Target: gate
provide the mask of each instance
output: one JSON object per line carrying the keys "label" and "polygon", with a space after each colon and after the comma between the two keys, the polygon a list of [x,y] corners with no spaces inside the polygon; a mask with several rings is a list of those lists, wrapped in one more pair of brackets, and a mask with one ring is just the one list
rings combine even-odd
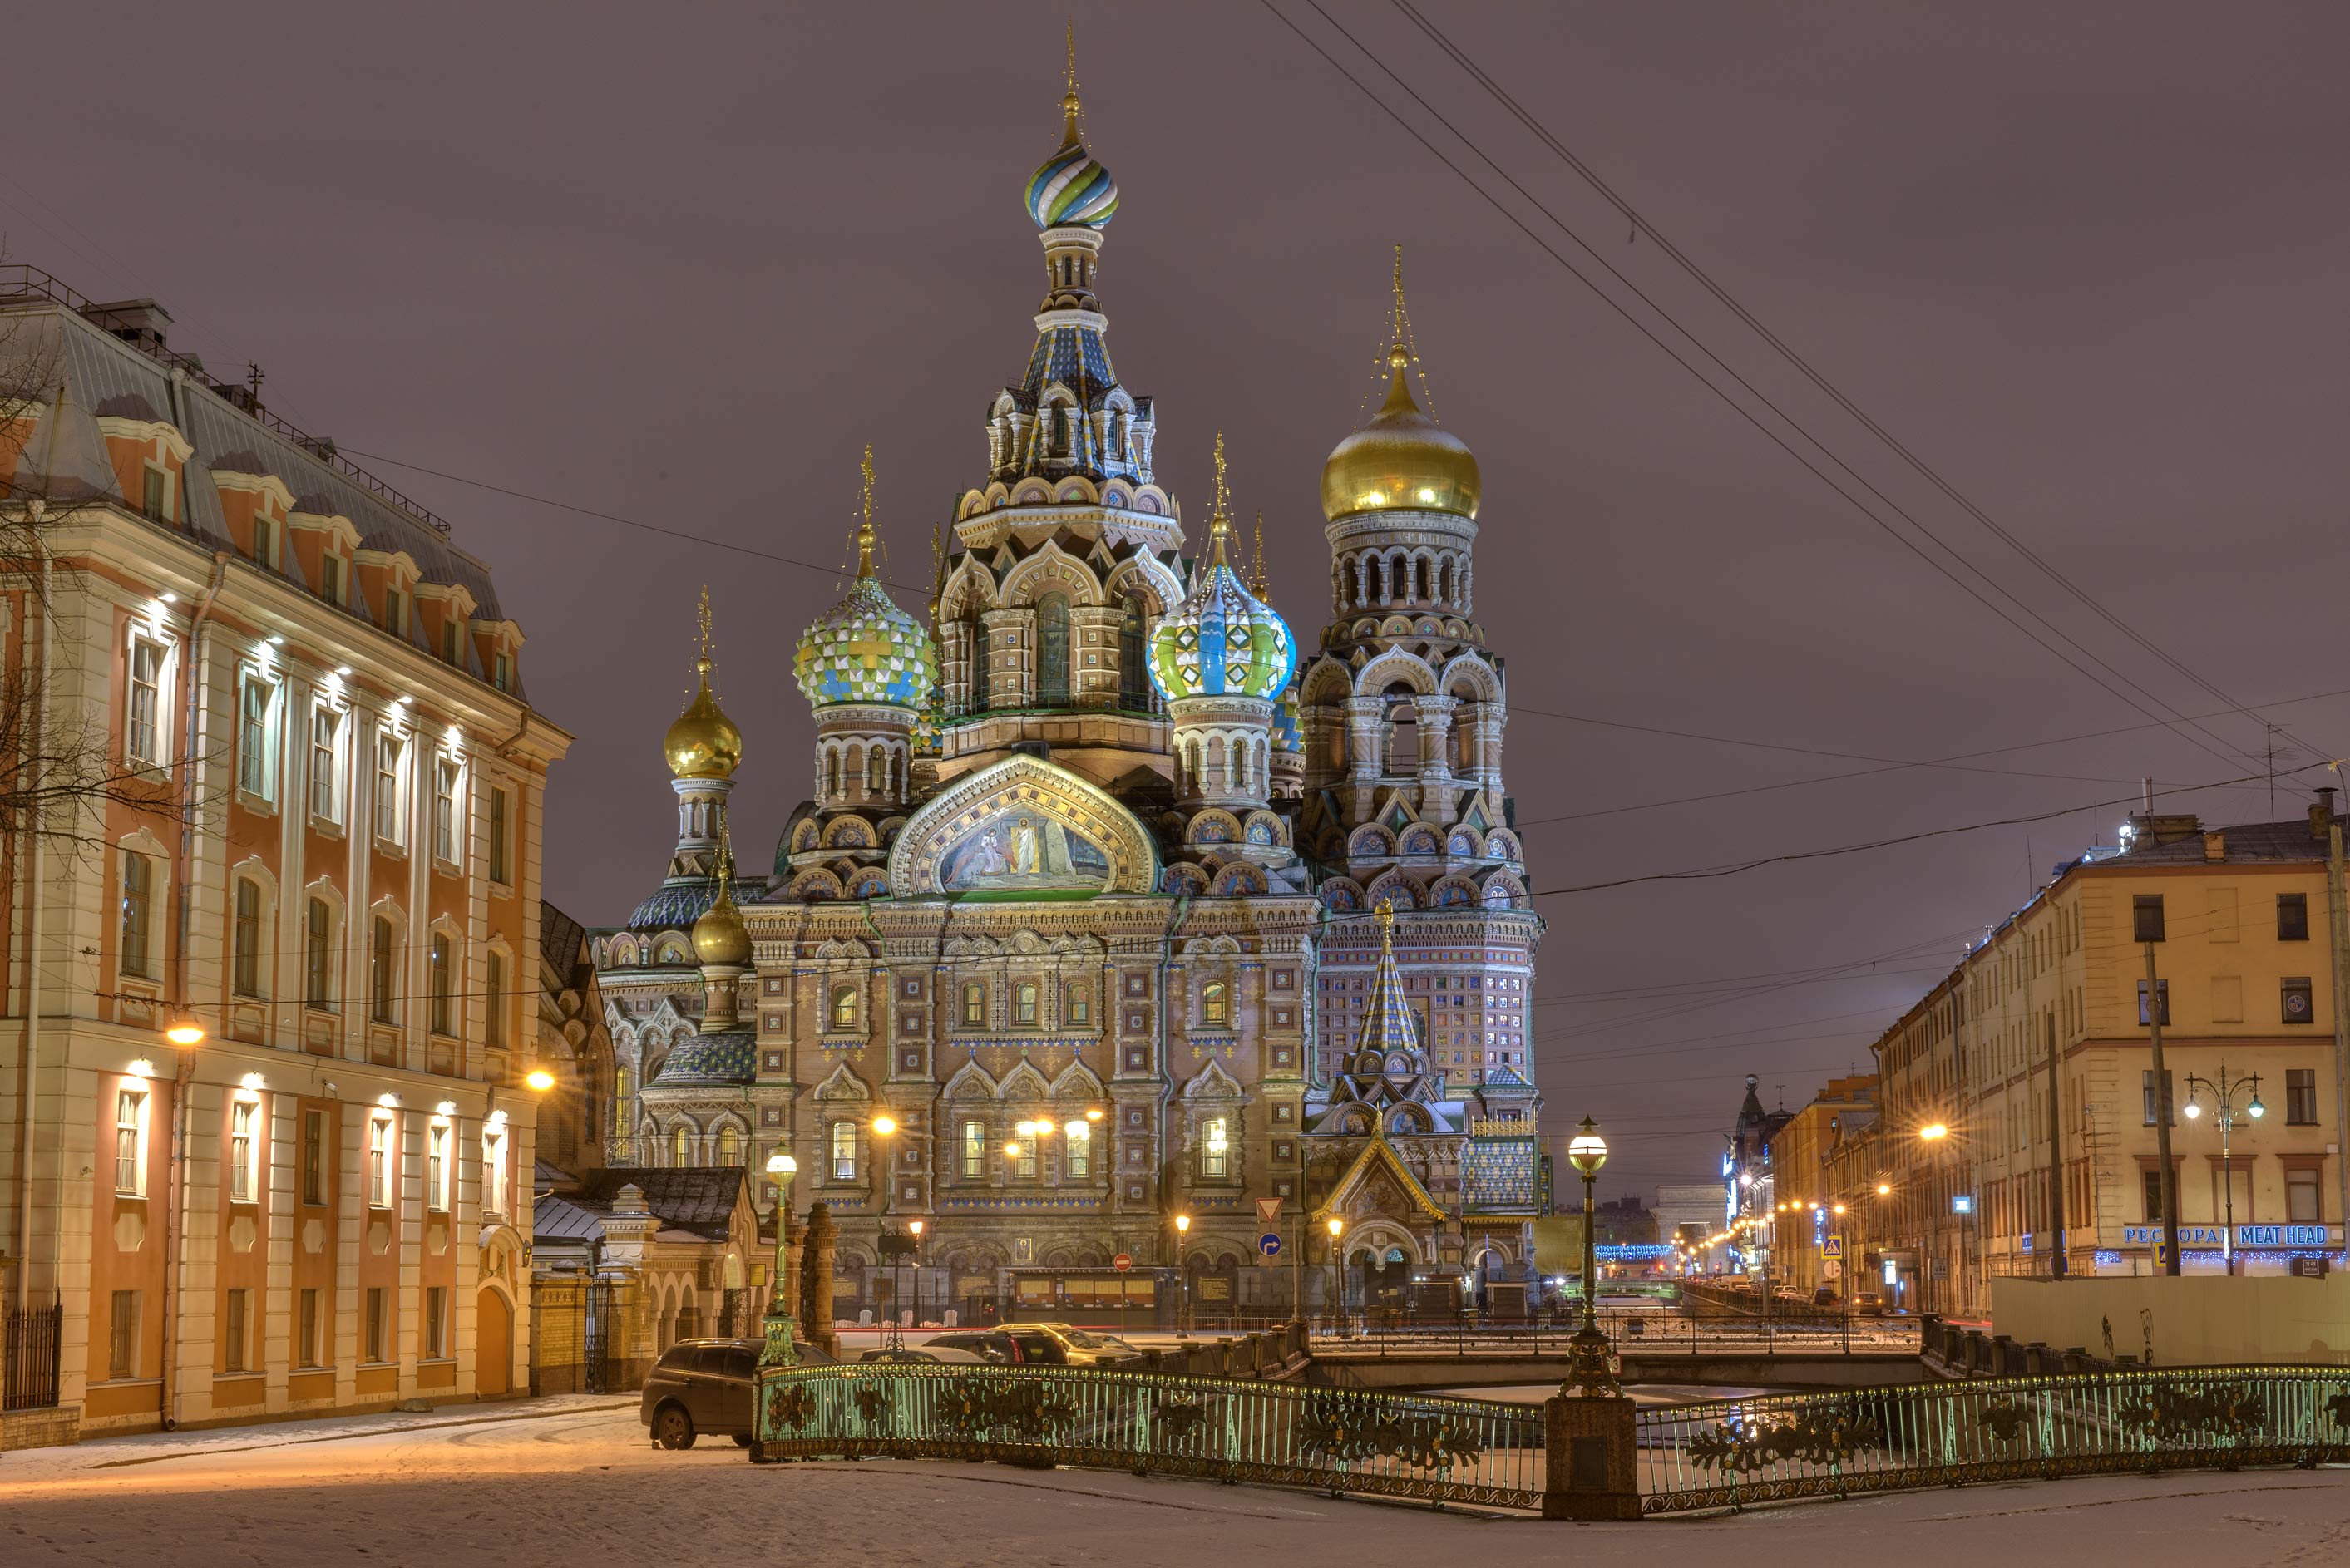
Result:
{"label": "gate", "polygon": [[7,1312],[5,1323],[5,1376],[0,1377],[0,1407],[11,1411],[54,1407],[58,1403],[62,1303],[47,1309],[26,1313]]}
{"label": "gate", "polygon": [[531,1391],[534,1396],[574,1392],[604,1393],[618,1391],[626,1382],[626,1371],[615,1364],[615,1352],[626,1296],[620,1282],[572,1275],[536,1279],[531,1299]]}

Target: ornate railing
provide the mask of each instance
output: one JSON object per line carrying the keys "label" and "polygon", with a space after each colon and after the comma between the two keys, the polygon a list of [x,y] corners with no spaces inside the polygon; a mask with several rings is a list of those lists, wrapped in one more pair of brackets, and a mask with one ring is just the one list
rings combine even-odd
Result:
{"label": "ornate railing", "polygon": [[2218,1367],[2137,1371],[1902,1386],[1830,1394],[1770,1397],[1638,1412],[1636,1424],[1642,1507],[1648,1513],[1742,1506],[1766,1501],[1971,1482],[2127,1471],[2350,1461],[2350,1368]]}
{"label": "ornate railing", "polygon": [[904,1457],[1090,1466],[1449,1502],[1539,1508],[1544,1488],[1542,1407],[1411,1395],[1113,1370],[867,1364],[852,1366],[766,1368],[760,1374],[754,1460],[834,1455]]}

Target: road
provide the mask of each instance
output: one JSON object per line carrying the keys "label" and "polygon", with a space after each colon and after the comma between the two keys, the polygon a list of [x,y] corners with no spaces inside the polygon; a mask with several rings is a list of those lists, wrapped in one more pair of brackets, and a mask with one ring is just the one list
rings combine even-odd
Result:
{"label": "road", "polygon": [[[0,1563],[95,1565],[413,1563],[436,1568],[789,1560],[827,1564],[1157,1565],[1276,1560],[1288,1568],[1348,1568],[1573,1551],[1580,1565],[1651,1564],[1661,1549],[1755,1568],[1794,1568],[1897,1552],[1905,1568],[1979,1568],[1986,1563],[2310,1568],[2350,1559],[2350,1469],[2116,1478],[1947,1490],[1788,1507],[1718,1519],[1575,1526],[1116,1473],[877,1461],[754,1467],[729,1443],[674,1454],[650,1449],[632,1409],[573,1401],[548,1414],[448,1425],[356,1421],[109,1440],[0,1458]],[[491,1406],[440,1412],[433,1422],[521,1412]]]}

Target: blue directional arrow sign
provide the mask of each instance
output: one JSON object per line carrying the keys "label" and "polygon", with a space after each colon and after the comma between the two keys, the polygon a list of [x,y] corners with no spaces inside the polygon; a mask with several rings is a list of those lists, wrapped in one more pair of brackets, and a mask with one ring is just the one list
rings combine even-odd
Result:
{"label": "blue directional arrow sign", "polygon": [[1282,1241],[1279,1235],[1274,1232],[1267,1232],[1261,1235],[1258,1244],[1260,1254],[1268,1258],[1277,1256],[1282,1249]]}

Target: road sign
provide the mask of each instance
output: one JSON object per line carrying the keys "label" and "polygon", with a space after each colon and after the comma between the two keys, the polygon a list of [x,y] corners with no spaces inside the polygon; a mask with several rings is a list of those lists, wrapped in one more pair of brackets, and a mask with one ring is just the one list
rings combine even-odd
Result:
{"label": "road sign", "polygon": [[1831,1257],[1825,1260],[1822,1264],[1823,1275],[1826,1280],[1840,1280],[1843,1265],[1840,1260]]}
{"label": "road sign", "polygon": [[1261,1198],[1254,1200],[1261,1223],[1268,1227],[1274,1226],[1278,1221],[1284,1199],[1277,1198]]}
{"label": "road sign", "polygon": [[1260,1236],[1258,1245],[1259,1252],[1266,1258],[1277,1257],[1282,1249],[1282,1240],[1277,1233],[1269,1231]]}
{"label": "road sign", "polygon": [[1824,1239],[1822,1242],[1822,1255],[1824,1259],[1834,1260],[1841,1260],[1843,1253],[1842,1237],[1831,1236]]}
{"label": "road sign", "polygon": [[1133,1264],[1131,1254],[1122,1251],[1116,1254],[1113,1259],[1113,1266],[1118,1272],[1130,1272]]}

